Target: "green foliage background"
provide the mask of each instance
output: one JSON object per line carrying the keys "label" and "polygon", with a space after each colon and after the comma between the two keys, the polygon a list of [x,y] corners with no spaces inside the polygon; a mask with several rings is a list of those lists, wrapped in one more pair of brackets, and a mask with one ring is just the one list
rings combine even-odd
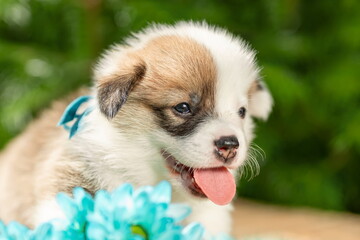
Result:
{"label": "green foliage background", "polygon": [[0,148],[21,131],[34,117],[54,99],[61,97],[83,85],[89,85],[91,80],[91,67],[103,49],[115,42],[119,42],[129,32],[139,30],[151,22],[172,23],[178,20],[204,20],[226,28],[250,42],[258,52],[258,61],[263,67],[263,76],[274,96],[275,102],[274,112],[267,123],[259,122],[256,142],[266,153],[266,161],[260,161],[261,171],[259,176],[250,181],[240,181],[239,195],[282,204],[312,206],[322,208],[360,212],[360,63],[360,0],[302,0],[260,0],[254,1],[238,0],[160,0],[154,1],[132,0],[0,0]]}

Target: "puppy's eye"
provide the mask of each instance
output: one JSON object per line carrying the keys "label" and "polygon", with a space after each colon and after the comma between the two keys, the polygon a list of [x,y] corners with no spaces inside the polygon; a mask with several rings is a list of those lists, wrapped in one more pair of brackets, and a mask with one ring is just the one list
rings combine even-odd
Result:
{"label": "puppy's eye", "polygon": [[184,103],[177,104],[174,108],[175,111],[181,114],[187,114],[191,113],[191,111],[190,107],[188,103],[182,102]]}
{"label": "puppy's eye", "polygon": [[242,107],[241,107],[238,112],[240,117],[243,118],[245,118],[246,114],[246,108]]}

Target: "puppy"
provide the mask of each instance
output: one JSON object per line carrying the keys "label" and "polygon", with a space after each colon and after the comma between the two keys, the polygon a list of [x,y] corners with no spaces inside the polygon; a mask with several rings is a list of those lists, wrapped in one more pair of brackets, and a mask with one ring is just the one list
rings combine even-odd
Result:
{"label": "puppy", "polygon": [[[93,97],[86,105],[93,110],[83,118],[83,126],[70,140],[68,132],[56,125],[69,101],[65,100],[57,102],[24,132],[9,144],[0,157],[0,218],[6,222],[14,219],[31,227],[62,215],[55,201],[55,195],[59,192],[71,193],[72,187],[81,186],[92,194],[101,189],[111,190],[128,181],[136,186],[155,184],[162,180],[169,180],[173,187],[173,201],[188,203],[194,209],[189,221],[199,221],[213,232],[230,232],[231,221],[229,212],[236,188],[235,184],[236,170],[245,164],[253,134],[253,117],[267,119],[272,106],[271,95],[260,79],[254,53],[245,42],[222,29],[216,28],[203,23],[181,22],[173,26],[154,25],[126,40],[124,44],[116,45],[104,53],[94,70],[94,89],[84,93]],[[80,92],[69,98],[84,94]]]}

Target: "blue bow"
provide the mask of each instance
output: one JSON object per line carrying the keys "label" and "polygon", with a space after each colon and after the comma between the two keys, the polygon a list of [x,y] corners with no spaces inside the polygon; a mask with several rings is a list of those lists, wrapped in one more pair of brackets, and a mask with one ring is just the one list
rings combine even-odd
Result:
{"label": "blue bow", "polygon": [[[77,112],[80,106],[84,103],[88,102],[92,97],[90,96],[81,96],[69,104],[65,110],[59,122],[58,121],[58,126],[61,126],[70,133],[69,138],[71,139],[83,126],[83,118],[88,115],[92,110],[93,112],[93,107],[89,107],[84,110],[85,111],[77,115]],[[73,121],[74,119],[75,121],[71,126],[68,123]]]}

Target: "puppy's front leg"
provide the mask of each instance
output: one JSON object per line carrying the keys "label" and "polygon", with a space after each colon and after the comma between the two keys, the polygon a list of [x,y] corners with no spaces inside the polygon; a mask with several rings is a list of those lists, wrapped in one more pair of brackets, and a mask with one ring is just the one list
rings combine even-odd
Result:
{"label": "puppy's front leg", "polygon": [[43,223],[56,219],[64,219],[65,217],[64,213],[58,204],[55,198],[51,198],[53,199],[42,200],[35,208],[33,218],[33,225],[34,227],[38,226]]}
{"label": "puppy's front leg", "polygon": [[195,204],[192,204],[193,213],[187,219],[185,223],[187,224],[193,222],[200,222],[206,229],[206,230],[212,234],[225,233],[229,234],[231,231],[232,225],[231,212],[233,208],[233,205],[219,206],[209,201],[205,202],[199,202]]}

